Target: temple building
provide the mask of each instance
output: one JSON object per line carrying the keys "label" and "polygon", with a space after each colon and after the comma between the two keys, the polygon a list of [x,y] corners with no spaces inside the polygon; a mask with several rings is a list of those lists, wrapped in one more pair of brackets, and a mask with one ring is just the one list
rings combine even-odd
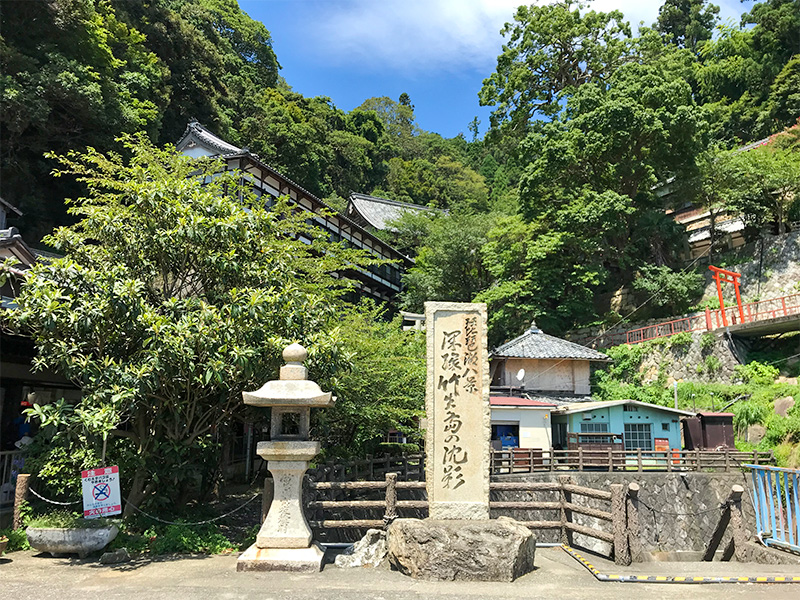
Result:
{"label": "temple building", "polygon": [[[338,213],[310,192],[266,164],[255,154],[244,148],[239,148],[217,137],[196,121],[190,121],[177,146],[177,150],[189,156],[222,158],[230,169],[236,169],[246,174],[256,195],[265,196],[267,203],[280,196],[288,196],[295,205],[311,213],[314,224],[328,233],[332,241],[344,241],[352,247],[368,251],[377,258],[395,261],[387,264],[369,266],[364,269],[353,270],[343,274],[357,282],[357,292],[361,296],[392,304],[402,288],[402,276],[407,268],[413,265],[413,260],[378,238],[364,227],[349,217]],[[308,243],[312,240],[301,240]]]}

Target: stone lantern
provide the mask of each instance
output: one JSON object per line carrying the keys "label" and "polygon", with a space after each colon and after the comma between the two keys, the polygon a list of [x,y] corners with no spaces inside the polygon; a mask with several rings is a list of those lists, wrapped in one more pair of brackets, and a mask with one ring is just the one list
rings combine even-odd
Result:
{"label": "stone lantern", "polygon": [[310,407],[328,407],[335,401],[330,392],[322,392],[317,383],[307,380],[307,368],[303,365],[308,353],[302,345],[295,343],[284,349],[283,356],[286,363],[280,370],[280,379],[270,381],[257,391],[243,393],[244,404],[271,408],[271,441],[258,443],[257,454],[267,462],[274,481],[274,498],[270,509],[253,545],[240,556],[236,570],[291,571],[320,571],[324,551],[316,544],[312,544],[312,533],[305,518],[301,502],[303,478],[309,462],[320,452],[320,442],[309,441]]}

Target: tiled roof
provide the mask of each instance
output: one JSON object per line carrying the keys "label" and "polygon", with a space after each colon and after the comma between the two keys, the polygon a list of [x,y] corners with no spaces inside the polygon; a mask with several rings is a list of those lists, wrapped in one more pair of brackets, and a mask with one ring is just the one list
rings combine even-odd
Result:
{"label": "tiled roof", "polygon": [[379,230],[393,229],[387,224],[412,211],[434,211],[431,208],[414,204],[399,202],[387,199],[356,193],[351,193],[348,209],[348,217],[354,218],[356,212],[371,226]]}
{"label": "tiled roof", "polygon": [[191,140],[189,138],[194,137],[200,143],[214,149],[218,150],[220,154],[233,154],[240,153],[244,150],[237,147],[223,140],[212,133],[195,120],[193,120],[188,123],[185,131],[180,140],[176,146],[179,150]]}
{"label": "tiled roof", "polygon": [[545,334],[533,324],[527,331],[520,336],[496,348],[492,353],[492,357],[543,359],[577,359],[608,362],[612,359],[597,351],[575,343]]}
{"label": "tiled roof", "polygon": [[522,397],[504,397],[490,396],[490,406],[526,407],[547,408],[554,408],[558,406],[557,404],[549,402],[540,401]]}

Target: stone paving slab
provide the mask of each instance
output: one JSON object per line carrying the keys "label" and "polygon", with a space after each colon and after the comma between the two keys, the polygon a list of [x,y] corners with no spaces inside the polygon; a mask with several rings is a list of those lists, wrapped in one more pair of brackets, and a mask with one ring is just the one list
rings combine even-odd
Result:
{"label": "stone paving slab", "polygon": [[617,583],[601,583],[584,567],[560,548],[539,548],[536,555],[537,570],[511,583],[458,582],[430,582],[414,580],[399,573],[382,568],[342,569],[326,563],[322,573],[236,573],[237,554],[204,557],[182,556],[140,560],[118,565],[100,565],[96,560],[56,559],[28,552],[17,552],[0,559],[0,598],[12,600],[81,600],[92,599],[113,600],[133,598],[147,600],[227,600],[235,598],[266,600],[443,600],[497,598],[508,600],[542,598],[607,600],[636,597],[636,600],[672,600],[686,596],[696,600],[718,599],[723,600],[752,599],[787,600],[800,598],[800,584],[763,584],[701,585],[697,586]]}

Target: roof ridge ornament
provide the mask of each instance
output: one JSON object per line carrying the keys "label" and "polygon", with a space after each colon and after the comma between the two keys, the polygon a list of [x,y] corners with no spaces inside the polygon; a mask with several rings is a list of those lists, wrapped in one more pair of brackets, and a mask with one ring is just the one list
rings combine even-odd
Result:
{"label": "roof ridge ornament", "polygon": [[541,329],[539,329],[535,321],[535,320],[532,319],[529,327],[527,331],[529,333],[542,333]]}

